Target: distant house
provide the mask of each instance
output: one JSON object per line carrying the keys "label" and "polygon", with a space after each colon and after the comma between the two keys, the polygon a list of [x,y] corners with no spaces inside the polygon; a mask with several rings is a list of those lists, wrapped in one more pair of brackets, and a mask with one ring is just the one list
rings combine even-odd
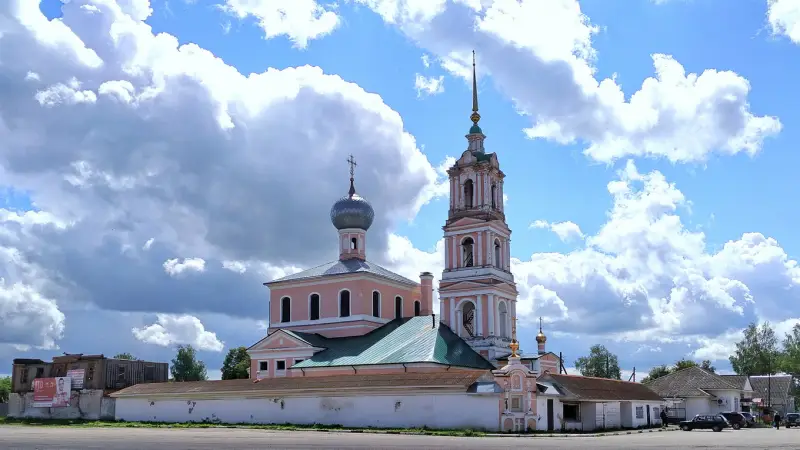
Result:
{"label": "distant house", "polygon": [[667,414],[671,417],[682,419],[693,417],[698,414],[710,414],[731,411],[742,411],[742,400],[751,398],[753,390],[748,379],[735,378],[722,376],[703,369],[699,367],[689,367],[658,378],[645,384],[666,400]]}
{"label": "distant house", "polygon": [[748,377],[754,391],[753,396],[753,404],[757,406],[771,408],[783,414],[797,411],[792,393],[792,386],[799,381],[791,375],[774,375],[772,376],[762,375]]}
{"label": "distant house", "polygon": [[[14,359],[12,369],[12,388],[9,398],[8,417],[50,418],[79,418],[93,420],[114,417],[114,401],[107,396],[111,392],[141,383],[167,382],[168,376],[168,364],[144,361],[107,358],[103,355],[65,354],[54,358],[49,363],[39,359]],[[57,378],[66,377],[71,379],[71,389],[69,407],[34,407],[34,380],[44,378]]]}
{"label": "distant house", "polygon": [[539,421],[545,423],[538,429],[561,430],[576,430],[589,431],[601,429],[634,428],[655,426],[661,423],[659,409],[665,401],[659,395],[647,386],[640,383],[601,378],[546,373],[537,380]]}

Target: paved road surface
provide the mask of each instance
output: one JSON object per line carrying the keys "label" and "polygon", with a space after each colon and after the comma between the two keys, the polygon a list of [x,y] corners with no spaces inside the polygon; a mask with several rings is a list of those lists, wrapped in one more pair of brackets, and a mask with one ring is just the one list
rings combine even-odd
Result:
{"label": "paved road surface", "polygon": [[82,428],[12,426],[0,426],[0,448],[20,450],[89,449],[118,450],[186,450],[283,449],[436,449],[517,449],[521,448],[560,449],[590,448],[594,450],[653,449],[737,449],[759,450],[796,449],[800,446],[800,429],[782,429],[726,430],[720,433],[707,431],[652,433],[597,437],[494,437],[474,438],[372,434],[362,433],[287,432],[244,429]]}

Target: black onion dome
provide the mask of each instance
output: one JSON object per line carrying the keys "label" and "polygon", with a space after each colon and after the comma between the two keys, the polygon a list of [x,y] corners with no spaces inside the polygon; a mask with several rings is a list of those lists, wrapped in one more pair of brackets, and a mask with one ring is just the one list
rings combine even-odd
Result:
{"label": "black onion dome", "polygon": [[372,224],[374,219],[374,210],[368,201],[356,193],[351,181],[350,193],[336,202],[332,207],[330,213],[331,223],[339,230],[351,228],[357,229],[368,230]]}

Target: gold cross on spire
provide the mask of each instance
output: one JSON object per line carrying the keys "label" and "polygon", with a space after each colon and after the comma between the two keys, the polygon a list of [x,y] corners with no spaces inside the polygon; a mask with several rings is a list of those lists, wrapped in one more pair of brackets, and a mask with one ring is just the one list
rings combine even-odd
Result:
{"label": "gold cross on spire", "polygon": [[540,325],[540,333],[542,330],[542,319],[541,315],[539,319]]}
{"label": "gold cross on spire", "polygon": [[347,160],[350,166],[350,177],[353,178],[354,176],[354,171],[357,164],[353,155],[351,154],[350,154],[348,159]]}

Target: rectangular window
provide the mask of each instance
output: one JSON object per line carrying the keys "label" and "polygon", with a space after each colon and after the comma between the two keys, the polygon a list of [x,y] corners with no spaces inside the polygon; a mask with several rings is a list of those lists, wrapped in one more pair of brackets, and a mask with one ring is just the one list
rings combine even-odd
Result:
{"label": "rectangular window", "polygon": [[570,421],[574,422],[576,421],[580,421],[580,411],[579,404],[575,404],[563,403],[563,415],[565,421]]}
{"label": "rectangular window", "polygon": [[293,364],[296,365],[304,361],[304,359],[295,359]]}
{"label": "rectangular window", "polygon": [[124,381],[126,377],[126,366],[119,366],[118,369],[118,375],[117,377],[118,381]]}
{"label": "rectangular window", "polygon": [[34,378],[42,378],[44,375],[44,368],[42,367],[37,367],[36,370],[36,374]]}
{"label": "rectangular window", "polygon": [[29,368],[24,366],[21,372],[21,380],[20,380],[22,384],[27,384],[28,382],[29,372]]}
{"label": "rectangular window", "polygon": [[259,371],[264,371],[264,372],[269,370],[269,362],[267,361],[259,361]]}
{"label": "rectangular window", "polygon": [[644,407],[640,406],[637,406],[636,409],[636,418],[639,419],[643,419],[644,417]]}
{"label": "rectangular window", "polygon": [[286,364],[285,360],[277,360],[276,363],[276,371],[284,371],[286,368]]}
{"label": "rectangular window", "polygon": [[512,398],[511,396],[511,401],[510,410],[515,412],[519,412],[522,411],[522,397],[518,396],[513,396]]}

